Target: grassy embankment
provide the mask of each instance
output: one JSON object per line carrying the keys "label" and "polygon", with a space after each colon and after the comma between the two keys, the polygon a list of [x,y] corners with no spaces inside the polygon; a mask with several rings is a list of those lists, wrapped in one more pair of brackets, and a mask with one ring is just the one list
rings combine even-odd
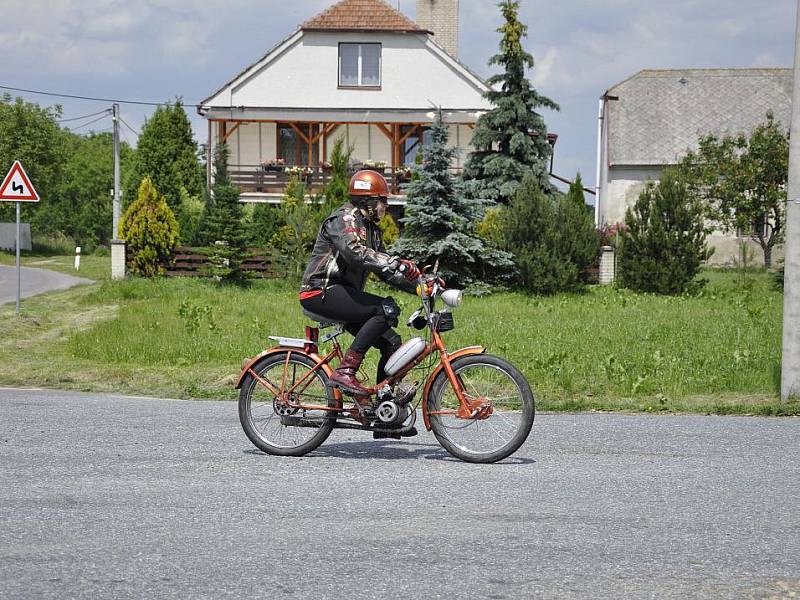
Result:
{"label": "grassy embankment", "polygon": [[[780,405],[779,397],[782,294],[771,289],[768,275],[750,273],[744,281],[735,273],[712,271],[705,274],[711,281],[701,295],[693,297],[657,297],[608,288],[592,288],[586,295],[539,298],[510,293],[469,299],[455,312],[456,330],[445,335],[450,349],[479,343],[516,364],[530,378],[541,410],[623,410],[770,414],[800,414],[799,404]],[[278,280],[256,282],[249,290],[221,289],[206,280],[172,279],[108,281],[109,258],[86,257],[81,276],[94,272],[106,279],[93,285],[24,300],[21,319],[14,316],[12,303],[0,308],[0,385],[51,387],[187,398],[235,398],[233,386],[243,358],[269,345],[268,334],[301,337],[306,322],[299,310],[294,286]],[[69,272],[72,257],[38,258],[56,262],[37,265]],[[395,293],[407,316],[416,306],[416,298]],[[406,339],[413,334],[401,323],[400,332]]]}

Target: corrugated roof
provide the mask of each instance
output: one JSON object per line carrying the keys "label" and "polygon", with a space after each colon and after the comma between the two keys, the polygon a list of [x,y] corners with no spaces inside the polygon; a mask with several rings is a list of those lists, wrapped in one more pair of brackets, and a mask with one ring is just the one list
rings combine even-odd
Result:
{"label": "corrugated roof", "polygon": [[689,149],[696,149],[699,136],[711,133],[722,135],[748,134],[756,126],[765,121],[767,111],[772,111],[786,129],[790,127],[793,77],[792,69],[753,68],[743,69],[644,70],[608,90],[609,95],[618,96],[619,101],[608,101],[608,157],[610,165],[657,165],[674,164]]}
{"label": "corrugated roof", "polygon": [[382,0],[342,0],[302,24],[299,29],[308,30],[357,31],[389,31],[428,32],[412,20]]}

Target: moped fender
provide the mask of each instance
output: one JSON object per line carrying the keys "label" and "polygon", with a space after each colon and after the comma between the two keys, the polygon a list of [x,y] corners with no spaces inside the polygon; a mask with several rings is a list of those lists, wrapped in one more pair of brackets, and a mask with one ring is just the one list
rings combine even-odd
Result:
{"label": "moped fender", "polygon": [[[426,430],[430,431],[431,427],[428,412],[428,397],[433,383],[441,372],[445,369],[441,361],[429,376],[424,387],[422,399],[422,406],[423,422]],[[469,346],[448,354],[448,360],[452,361],[463,356],[482,354],[486,352],[486,348],[482,346]]]}
{"label": "moped fender", "polygon": [[[271,355],[282,353],[291,352],[307,356],[319,364],[322,360],[317,353],[305,353],[302,349],[278,346],[265,350],[256,356],[248,360],[241,372],[236,384],[235,389],[240,389],[244,379],[250,370],[261,360]],[[325,364],[321,367],[328,377],[334,372],[329,364]],[[338,399],[340,396],[339,390],[335,390],[335,395]]]}

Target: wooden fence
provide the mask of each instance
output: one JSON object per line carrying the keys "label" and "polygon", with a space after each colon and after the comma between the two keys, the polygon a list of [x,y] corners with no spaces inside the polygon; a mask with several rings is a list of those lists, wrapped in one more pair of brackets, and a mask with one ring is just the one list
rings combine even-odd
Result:
{"label": "wooden fence", "polygon": [[[171,276],[198,277],[205,277],[210,266],[208,249],[183,246],[175,247],[172,260],[161,265],[165,270],[166,275]],[[252,248],[247,250],[247,256],[243,262],[242,269],[251,272],[257,277],[267,278],[275,276],[268,258],[264,254],[263,249]],[[131,257],[127,256],[126,261]]]}

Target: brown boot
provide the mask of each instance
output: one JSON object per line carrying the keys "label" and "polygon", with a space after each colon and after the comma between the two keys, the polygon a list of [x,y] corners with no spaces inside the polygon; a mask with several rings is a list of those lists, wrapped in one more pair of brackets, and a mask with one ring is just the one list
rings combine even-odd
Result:
{"label": "brown boot", "polygon": [[369,395],[369,391],[360,384],[355,376],[364,358],[364,354],[348,349],[338,368],[332,374],[329,379],[329,385],[354,395],[357,402],[362,406],[370,404]]}

